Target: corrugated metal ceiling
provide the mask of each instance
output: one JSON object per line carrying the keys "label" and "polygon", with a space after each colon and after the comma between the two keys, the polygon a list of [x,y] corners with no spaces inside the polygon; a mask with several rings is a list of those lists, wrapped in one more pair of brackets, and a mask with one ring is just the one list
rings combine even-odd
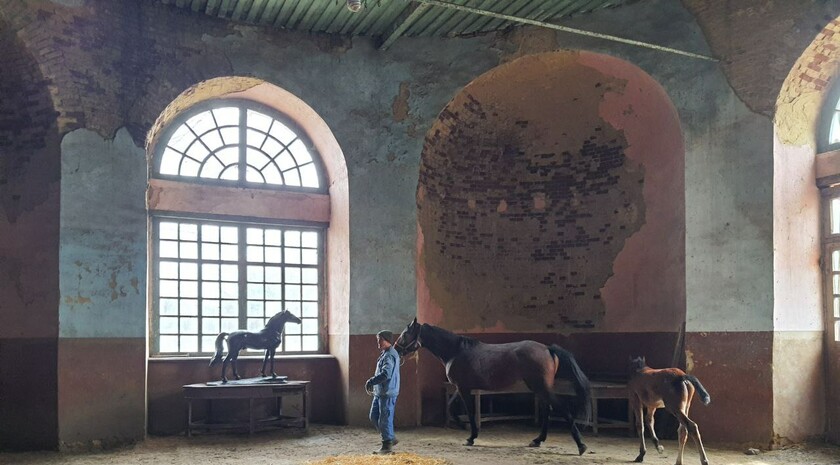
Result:
{"label": "corrugated metal ceiling", "polygon": [[[346,8],[346,0],[160,0],[161,2],[208,15],[252,24],[314,32],[372,36],[393,40],[398,36],[459,36],[501,30],[517,24],[511,21],[443,7],[404,0],[363,0],[364,8],[355,14]],[[539,21],[547,21],[630,3],[638,0],[441,0],[447,3]]]}

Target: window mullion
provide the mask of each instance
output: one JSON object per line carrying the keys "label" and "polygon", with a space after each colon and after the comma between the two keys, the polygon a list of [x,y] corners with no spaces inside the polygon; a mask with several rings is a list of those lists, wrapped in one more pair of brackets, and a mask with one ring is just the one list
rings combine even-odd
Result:
{"label": "window mullion", "polygon": [[238,301],[239,307],[239,316],[238,320],[240,329],[247,329],[247,281],[246,254],[247,250],[246,239],[246,227],[240,224],[237,228],[238,232],[239,251],[238,256],[238,279],[239,297]]}

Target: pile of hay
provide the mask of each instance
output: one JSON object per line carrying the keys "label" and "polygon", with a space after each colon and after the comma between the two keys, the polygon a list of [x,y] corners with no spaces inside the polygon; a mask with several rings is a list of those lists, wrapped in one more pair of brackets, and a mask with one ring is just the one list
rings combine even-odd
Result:
{"label": "pile of hay", "polygon": [[327,457],[327,458],[312,462],[307,462],[308,465],[450,465],[446,460],[420,456],[412,453],[396,453],[394,454],[381,456],[373,455],[351,455]]}

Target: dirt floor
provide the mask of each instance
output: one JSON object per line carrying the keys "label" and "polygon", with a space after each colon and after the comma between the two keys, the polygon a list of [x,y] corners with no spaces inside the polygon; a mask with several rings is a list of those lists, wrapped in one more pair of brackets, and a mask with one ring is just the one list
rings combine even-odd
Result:
{"label": "dirt floor", "polygon": [[[307,436],[294,438],[277,432],[267,432],[254,435],[208,435],[187,437],[152,437],[137,445],[109,451],[82,453],[41,452],[12,454],[0,452],[0,464],[57,464],[80,465],[103,464],[225,464],[272,465],[301,464],[330,456],[346,454],[368,454],[378,446],[378,437],[372,430],[354,427],[313,426]],[[632,463],[638,450],[638,440],[622,436],[583,434],[590,451],[578,457],[574,443],[566,431],[555,431],[541,448],[525,447],[536,434],[535,429],[516,424],[502,424],[485,427],[473,448],[461,445],[467,434],[461,430],[426,427],[396,432],[400,441],[398,450],[446,460],[453,465],[583,464],[611,464]],[[799,465],[840,464],[840,448],[822,445],[803,445],[772,451],[762,451],[759,455],[749,456],[742,451],[707,447],[710,464]],[[676,442],[665,440],[665,453],[658,455],[650,440],[645,464],[675,464]],[[684,464],[699,464],[699,458],[689,439],[684,458]]]}

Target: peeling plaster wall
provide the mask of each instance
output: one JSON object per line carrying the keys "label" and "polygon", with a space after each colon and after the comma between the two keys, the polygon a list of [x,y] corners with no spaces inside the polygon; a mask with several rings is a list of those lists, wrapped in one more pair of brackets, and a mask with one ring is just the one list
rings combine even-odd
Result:
{"label": "peeling plaster wall", "polygon": [[[625,62],[592,54],[554,53],[524,57],[490,71],[468,85],[443,111],[428,134],[422,157],[418,195],[421,254],[418,261],[421,294],[428,293],[430,307],[418,309],[426,319],[451,329],[474,332],[568,332],[583,328],[606,330],[603,319],[612,314],[615,331],[676,331],[684,319],[683,164],[682,139],[676,113],[662,90],[648,77]],[[650,231],[630,245],[625,242],[644,227]],[[617,266],[619,252],[636,256]],[[601,296],[610,278],[610,296]]]}
{"label": "peeling plaster wall", "polygon": [[[398,330],[416,314],[417,179],[423,140],[441,109],[468,83],[486,71],[523,55],[563,49],[586,50],[629,61],[660,83],[678,113],[685,144],[685,300],[689,367],[720,402],[691,411],[709,440],[766,443],[773,434],[773,190],[772,124],[767,117],[752,112],[727,81],[728,63],[721,65],[595,39],[530,29],[467,39],[401,39],[386,53],[377,51],[372,40],[329,37],[250,27],[190,13],[155,2],[0,0],[0,15],[21,40],[37,49],[32,58],[48,81],[38,87],[58,111],[57,128],[71,140],[94,151],[87,154],[70,150],[65,155],[118,163],[109,172],[138,169],[134,161],[156,119],[179,93],[199,82],[218,76],[251,76],[278,85],[306,101],[333,130],[348,163],[350,240],[348,337],[349,367],[349,422],[364,423],[366,413],[359,381],[377,355],[370,338],[380,329]],[[93,243],[75,228],[63,229],[69,213],[81,207],[62,200],[62,251],[74,256],[72,261],[43,260],[27,280],[44,286],[46,299],[58,302],[57,290],[50,291],[49,273],[61,273],[61,308],[43,313],[56,333],[57,315],[63,320],[59,367],[70,367],[98,353],[97,366],[111,366],[126,357],[131,375],[116,380],[103,372],[84,379],[64,370],[59,392],[62,440],[68,444],[117,435],[116,441],[142,437],[138,424],[145,424],[140,397],[129,386],[145,386],[144,368],[136,362],[146,355],[143,293],[133,295],[132,276],[145,266],[145,256],[128,243],[135,237],[145,244],[145,224],[132,214],[143,197],[132,192],[146,173],[141,163],[140,172],[120,172],[130,189],[113,189],[105,213],[126,208],[133,228],[104,224],[93,210],[80,213],[101,227]],[[651,0],[565,21],[567,25],[708,54],[712,52],[694,16],[677,1]],[[51,212],[15,234],[31,238],[38,227],[58,257],[57,165],[46,183],[34,184]],[[106,181],[68,172],[61,188],[80,197],[110,190]],[[418,399],[407,377],[403,424],[416,424]],[[711,30],[709,43],[739,27],[737,22]],[[106,396],[101,409],[85,410],[83,402],[94,396]],[[738,384],[735,366],[749,374],[755,385]],[[125,388],[131,393],[127,400],[106,397]],[[88,261],[90,272],[74,265],[79,256]],[[633,324],[616,321],[616,335]],[[763,414],[737,416],[741,422],[732,422],[731,412]],[[35,171],[18,177],[24,185]],[[66,300],[80,296],[92,302]],[[114,253],[103,248],[117,243]],[[127,142],[124,127],[134,140]]]}

